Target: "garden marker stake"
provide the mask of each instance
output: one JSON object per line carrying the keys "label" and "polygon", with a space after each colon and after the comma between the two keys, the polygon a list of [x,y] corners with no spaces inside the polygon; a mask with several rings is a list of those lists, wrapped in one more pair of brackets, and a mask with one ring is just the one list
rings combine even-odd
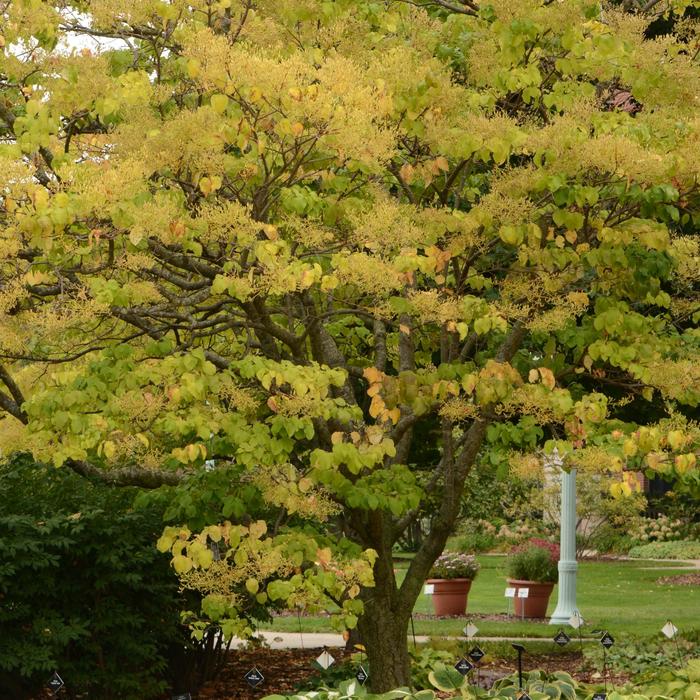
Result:
{"label": "garden marker stake", "polygon": [[584,621],[578,610],[576,610],[570,619],[569,623],[572,627],[578,631],[580,646],[581,653],[583,654],[582,628]]}
{"label": "garden marker stake", "polygon": [[680,667],[683,667],[685,661],[682,652],[677,635],[678,630],[675,626],[669,618],[661,631],[669,639],[675,641],[678,654],[679,658]]}
{"label": "garden marker stake", "polygon": [[522,654],[525,650],[523,646],[515,643],[511,646],[518,652],[518,667],[519,685],[519,689],[522,690],[523,688],[523,683],[522,660]]}
{"label": "garden marker stake", "polygon": [[607,650],[614,645],[614,638],[606,631],[601,638],[600,642],[604,649],[603,665],[604,681],[604,685],[606,694],[607,696]]}
{"label": "garden marker stake", "polygon": [[415,630],[414,623],[413,613],[411,613],[410,619],[412,636],[413,642],[414,650],[416,650],[417,646]]}
{"label": "garden marker stake", "polygon": [[304,646],[303,633],[301,619],[301,609],[297,607],[298,623],[300,638],[301,649],[304,650]]}

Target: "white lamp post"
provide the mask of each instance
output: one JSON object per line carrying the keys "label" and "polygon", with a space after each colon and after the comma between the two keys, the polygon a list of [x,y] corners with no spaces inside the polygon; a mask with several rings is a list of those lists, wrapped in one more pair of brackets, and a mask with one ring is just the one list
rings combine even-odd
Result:
{"label": "white lamp post", "polygon": [[559,472],[561,481],[560,540],[560,557],[558,565],[559,578],[558,583],[558,602],[550,620],[550,624],[566,624],[574,614],[578,612],[576,601],[576,581],[578,565],[576,559],[576,469],[566,472],[562,468],[563,461],[555,448],[548,461],[550,466],[556,468]]}

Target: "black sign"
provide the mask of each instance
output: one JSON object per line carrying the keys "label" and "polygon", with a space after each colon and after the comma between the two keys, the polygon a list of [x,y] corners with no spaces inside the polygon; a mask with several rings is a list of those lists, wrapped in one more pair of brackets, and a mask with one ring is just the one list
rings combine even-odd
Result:
{"label": "black sign", "polygon": [[471,649],[468,653],[469,658],[474,662],[477,663],[485,656],[485,652],[477,646]]}
{"label": "black sign", "polygon": [[192,700],[192,696],[189,692],[184,694],[173,695],[171,700]]}
{"label": "black sign", "polygon": [[599,642],[607,649],[611,648],[615,642],[613,637],[606,631]]}
{"label": "black sign", "polygon": [[474,667],[466,658],[461,658],[455,665],[455,669],[464,676],[470,672]]}
{"label": "black sign", "polygon": [[363,686],[368,679],[368,675],[364,668],[360,666],[355,676],[358,682]]}
{"label": "black sign", "polygon": [[59,692],[64,685],[64,682],[56,671],[54,673],[47,683],[48,688],[55,694]]}
{"label": "black sign", "polygon": [[523,692],[523,694],[519,696],[518,700],[531,700],[530,696],[525,692]]}
{"label": "black sign", "polygon": [[570,638],[564,631],[560,630],[557,634],[553,639],[555,643],[561,646],[565,646],[571,641]]}
{"label": "black sign", "polygon": [[599,692],[594,694],[592,700],[606,700],[607,696],[607,694],[603,692]]}
{"label": "black sign", "polygon": [[264,680],[264,676],[256,667],[255,666],[244,675],[244,678],[251,687],[254,688],[261,684]]}

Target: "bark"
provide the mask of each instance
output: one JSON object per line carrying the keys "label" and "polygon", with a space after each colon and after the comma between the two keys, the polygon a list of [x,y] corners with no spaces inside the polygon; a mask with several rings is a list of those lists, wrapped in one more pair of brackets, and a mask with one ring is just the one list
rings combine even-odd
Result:
{"label": "bark", "polygon": [[366,611],[361,618],[359,625],[360,638],[367,651],[369,679],[368,683],[373,693],[382,693],[400,687],[411,687],[410,660],[408,652],[407,637],[410,614],[403,611],[395,611],[385,605],[380,604],[376,605],[368,601],[366,605]]}

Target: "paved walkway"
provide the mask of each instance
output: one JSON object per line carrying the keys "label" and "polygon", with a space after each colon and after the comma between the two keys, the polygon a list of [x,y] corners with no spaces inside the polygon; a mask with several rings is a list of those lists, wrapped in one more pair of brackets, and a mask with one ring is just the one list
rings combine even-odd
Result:
{"label": "paved walkway", "polygon": [[[255,637],[273,649],[289,649],[340,648],[345,646],[345,641],[341,635],[332,633],[290,632],[278,632],[265,630],[257,632]],[[474,643],[498,641],[515,642],[524,642],[551,641],[550,637],[493,637],[479,636],[473,639]],[[460,641],[465,641],[465,637],[451,637],[416,635],[416,643],[425,643],[436,638]],[[232,648],[239,648],[245,645],[247,641],[235,638],[232,644]],[[598,641],[598,638],[584,638],[583,642]],[[572,636],[575,642],[579,640]],[[554,626],[551,633],[555,633]]]}
{"label": "paved walkway", "polygon": [[668,570],[700,570],[700,559],[686,560],[654,559],[647,559],[625,558],[625,560],[632,561],[643,562],[647,561],[652,562],[660,562],[668,565],[666,566],[642,567],[646,570],[657,570],[661,571]]}

